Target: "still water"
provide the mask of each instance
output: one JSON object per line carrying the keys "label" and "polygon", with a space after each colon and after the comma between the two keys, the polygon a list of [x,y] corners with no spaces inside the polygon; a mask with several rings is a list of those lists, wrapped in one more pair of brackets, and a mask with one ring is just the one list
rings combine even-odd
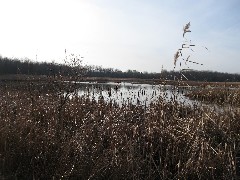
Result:
{"label": "still water", "polygon": [[112,82],[104,83],[82,82],[81,81],[81,85],[78,91],[78,95],[86,97],[93,98],[97,101],[102,98],[107,102],[111,102],[109,101],[115,102],[120,105],[127,105],[130,103],[134,104],[147,106],[151,103],[154,103],[160,96],[167,101],[177,100],[180,103],[193,105],[195,102],[190,100],[183,95],[188,91],[186,88],[174,88],[174,86],[166,85],[157,85],[141,84],[125,83],[127,82],[117,83]]}

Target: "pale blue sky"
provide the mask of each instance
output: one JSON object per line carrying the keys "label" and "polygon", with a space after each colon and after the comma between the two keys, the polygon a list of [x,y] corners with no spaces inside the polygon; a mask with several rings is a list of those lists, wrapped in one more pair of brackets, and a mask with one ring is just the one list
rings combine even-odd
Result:
{"label": "pale blue sky", "polygon": [[[139,71],[160,72],[162,68],[172,70],[174,66],[173,61],[174,54],[181,45],[183,41],[182,33],[183,26],[190,21],[191,25],[190,29],[192,32],[186,34],[186,38],[196,45],[194,52],[187,50],[183,51],[184,57],[191,55],[189,60],[196,61],[205,65],[201,66],[188,63],[189,68],[199,70],[208,70],[226,72],[240,73],[240,0],[198,0],[200,1],[189,0],[74,0],[0,0],[0,21],[1,25],[0,34],[0,53],[2,56],[23,58],[26,57],[36,61],[48,61],[63,62],[64,56],[64,50],[67,49],[67,53],[79,54],[84,57],[84,64],[95,65],[117,68],[122,70],[135,69]],[[178,60],[176,69],[180,69],[179,64],[181,60]],[[183,66],[180,68],[187,68],[187,66]],[[205,46],[210,50],[206,51]]]}

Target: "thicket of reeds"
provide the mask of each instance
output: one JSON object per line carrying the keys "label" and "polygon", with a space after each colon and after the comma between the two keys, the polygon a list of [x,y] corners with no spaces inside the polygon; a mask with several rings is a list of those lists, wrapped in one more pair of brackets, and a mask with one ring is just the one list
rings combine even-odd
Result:
{"label": "thicket of reeds", "polygon": [[208,109],[202,109],[196,106],[192,107],[181,105],[174,101],[166,102],[161,98],[147,108],[130,104],[121,107],[114,103],[107,103],[102,100],[98,101],[77,96],[69,96],[30,84],[26,86],[10,85],[1,86],[0,98],[0,174],[7,179],[106,179],[232,179],[236,174],[236,163],[235,158],[238,151],[240,131],[240,113],[236,111],[226,111],[221,114]]}
{"label": "thicket of reeds", "polygon": [[209,103],[215,103],[219,105],[230,105],[236,107],[240,107],[240,91],[239,89],[221,88],[208,88],[204,89],[200,89],[192,91],[185,95],[191,99],[195,99],[198,100],[202,102]]}

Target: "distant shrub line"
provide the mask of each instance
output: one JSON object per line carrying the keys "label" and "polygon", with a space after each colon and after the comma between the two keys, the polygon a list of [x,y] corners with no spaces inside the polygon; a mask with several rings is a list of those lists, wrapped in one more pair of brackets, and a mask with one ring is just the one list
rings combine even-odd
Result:
{"label": "distant shrub line", "polygon": [[[0,75],[20,74],[29,75],[41,75],[52,76],[56,75],[60,73],[65,76],[71,76],[75,74],[72,70],[72,67],[67,66],[66,64],[62,64],[42,62],[33,62],[29,60],[12,59],[4,57],[0,57]],[[134,70],[129,70],[124,72],[120,70],[111,68],[104,68],[100,66],[82,66],[82,73],[84,69],[84,75],[88,77],[99,77],[122,78],[130,78],[151,79],[155,79],[174,80],[174,77],[180,79],[181,74],[177,71],[172,71],[162,70],[161,73],[155,73],[141,72]],[[192,70],[184,72],[184,75],[191,81],[196,81],[219,82],[240,82],[240,74],[232,74],[219,72],[207,71],[199,71]]]}

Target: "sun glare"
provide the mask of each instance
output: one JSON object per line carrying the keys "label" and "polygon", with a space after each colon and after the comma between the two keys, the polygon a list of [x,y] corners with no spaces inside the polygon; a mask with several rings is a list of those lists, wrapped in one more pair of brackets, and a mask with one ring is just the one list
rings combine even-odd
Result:
{"label": "sun glare", "polygon": [[[84,43],[94,42],[98,40],[98,31],[101,26],[101,12],[97,7],[84,1],[71,1],[71,3],[68,1],[40,1],[36,2],[25,0],[26,3],[15,1],[6,2],[3,6],[11,8],[14,13],[2,11],[1,15],[5,16],[7,20],[1,22],[7,27],[7,30],[1,32],[1,52],[3,56],[18,57],[22,58],[26,57],[34,60],[38,52],[38,56],[41,60],[48,59],[57,59],[61,57],[65,49],[69,49],[69,52],[73,51],[80,51],[75,53],[80,53]],[[24,5],[28,4],[28,6]]]}

